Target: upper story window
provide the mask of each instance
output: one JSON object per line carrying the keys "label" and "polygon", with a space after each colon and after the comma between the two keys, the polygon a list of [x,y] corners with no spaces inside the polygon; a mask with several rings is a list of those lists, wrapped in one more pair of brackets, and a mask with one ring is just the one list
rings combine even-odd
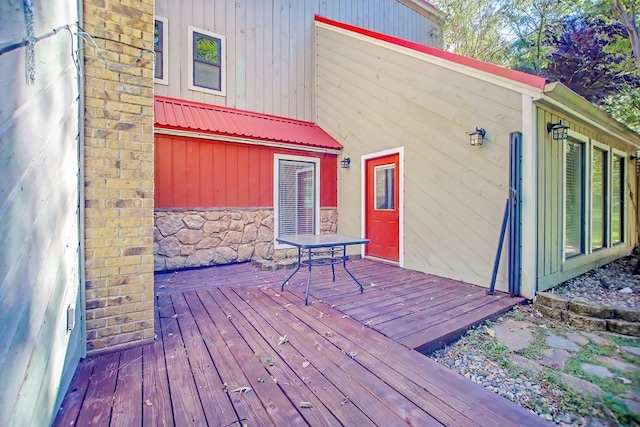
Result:
{"label": "upper story window", "polygon": [[154,20],[154,78],[156,83],[168,84],[168,20],[162,17],[156,16]]}
{"label": "upper story window", "polygon": [[225,40],[224,36],[197,29],[193,27],[189,27],[189,89],[221,95],[225,95],[225,72],[224,68],[225,54]]}

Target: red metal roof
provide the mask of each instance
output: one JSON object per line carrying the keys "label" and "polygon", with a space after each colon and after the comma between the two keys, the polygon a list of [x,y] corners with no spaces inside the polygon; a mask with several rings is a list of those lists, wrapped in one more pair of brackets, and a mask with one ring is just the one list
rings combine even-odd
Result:
{"label": "red metal roof", "polygon": [[156,128],[179,130],[255,140],[334,150],[341,150],[343,146],[318,126],[314,123],[224,107],[159,96],[154,96],[154,115]]}
{"label": "red metal roof", "polygon": [[358,27],[332,20],[316,15],[315,20],[329,25],[393,44],[424,53],[459,64],[528,85],[539,89],[543,89],[547,83],[545,79],[540,77],[468,57],[445,51],[429,46],[390,36]]}

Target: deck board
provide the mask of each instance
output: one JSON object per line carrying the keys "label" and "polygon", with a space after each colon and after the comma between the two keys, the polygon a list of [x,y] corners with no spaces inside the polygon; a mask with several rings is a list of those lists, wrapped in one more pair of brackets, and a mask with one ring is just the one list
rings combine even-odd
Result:
{"label": "deck board", "polygon": [[[290,271],[263,272],[247,264],[164,274],[156,278],[157,304],[156,320],[157,342],[142,347],[89,358],[81,363],[54,425],[208,426],[259,425],[379,425],[463,425],[467,426],[548,425],[544,420],[442,366],[412,349],[441,344],[474,323],[503,311],[522,300],[501,294],[489,298],[482,288],[367,260],[351,261],[348,267],[365,285],[364,295],[341,267],[336,265],[336,282],[332,282],[331,268],[314,268],[309,306],[304,305],[307,272],[298,273],[282,292],[279,287]],[[252,387],[246,394],[235,390],[241,387]],[[287,343],[279,345],[279,338],[287,335]],[[301,402],[308,402],[310,408],[301,407]]]}

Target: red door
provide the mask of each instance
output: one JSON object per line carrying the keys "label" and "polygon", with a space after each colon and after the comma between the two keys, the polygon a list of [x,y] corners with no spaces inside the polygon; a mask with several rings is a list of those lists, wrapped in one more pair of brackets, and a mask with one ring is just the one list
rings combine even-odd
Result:
{"label": "red door", "polygon": [[365,230],[366,236],[371,242],[365,248],[365,255],[399,262],[399,229],[400,217],[399,194],[399,154],[392,155],[366,160]]}

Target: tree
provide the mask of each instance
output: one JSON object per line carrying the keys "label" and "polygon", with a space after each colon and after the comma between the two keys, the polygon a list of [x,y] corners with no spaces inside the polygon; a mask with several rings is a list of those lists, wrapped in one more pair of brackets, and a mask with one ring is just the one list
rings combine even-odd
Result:
{"label": "tree", "polygon": [[621,22],[625,27],[628,33],[629,39],[631,43],[631,48],[636,62],[636,66],[640,68],[640,39],[637,21],[639,12],[638,7],[636,0],[615,0],[613,3],[613,8]]}
{"label": "tree", "polygon": [[447,17],[443,25],[444,49],[462,55],[489,62],[502,65],[508,65],[508,55],[510,43],[503,33],[503,30],[507,24],[507,18],[504,11],[512,2],[508,0],[433,0],[433,4],[445,13]]}
{"label": "tree", "polygon": [[555,28],[551,29],[545,37],[545,46],[549,52],[546,67],[540,71],[541,75],[552,81],[559,81],[598,106],[604,100],[617,94],[621,88],[640,88],[640,79],[637,74],[628,69],[628,56],[616,49],[610,49],[612,41],[626,37],[626,31],[623,25],[616,21],[607,22],[603,19],[586,16],[569,17],[559,20],[562,30],[559,35],[554,34]]}

